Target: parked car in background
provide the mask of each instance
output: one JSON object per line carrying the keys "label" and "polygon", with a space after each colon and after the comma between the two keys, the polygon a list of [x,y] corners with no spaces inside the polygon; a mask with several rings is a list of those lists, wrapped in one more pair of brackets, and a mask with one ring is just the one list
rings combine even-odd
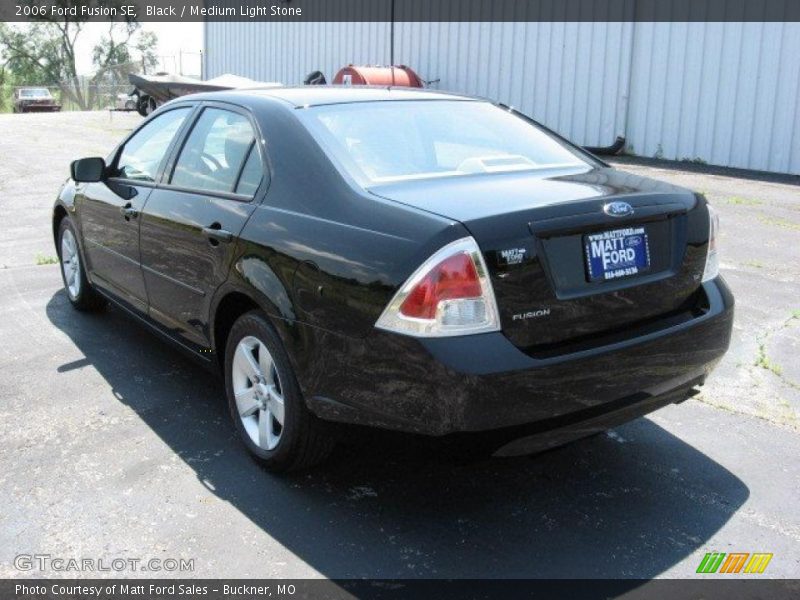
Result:
{"label": "parked car in background", "polygon": [[121,111],[133,111],[137,110],[138,102],[138,94],[134,91],[130,93],[120,93],[115,96],[114,110]]}
{"label": "parked car in background", "polygon": [[25,87],[15,90],[13,100],[13,112],[17,113],[34,112],[56,112],[61,110],[61,105],[57,103],[47,88],[31,87]]}
{"label": "parked car in background", "polygon": [[244,446],[269,468],[278,471],[307,466],[321,460],[333,447],[332,422],[365,425],[435,436],[454,435],[488,443],[501,454],[519,454],[590,435],[694,395],[730,345],[734,300],[718,269],[716,216],[702,194],[617,170],[512,109],[469,97],[411,89],[310,86],[191,95],[165,104],[106,157],[76,160],[55,204],[52,225],[67,298],[78,309],[97,309],[109,300],[223,375],[231,415]]}

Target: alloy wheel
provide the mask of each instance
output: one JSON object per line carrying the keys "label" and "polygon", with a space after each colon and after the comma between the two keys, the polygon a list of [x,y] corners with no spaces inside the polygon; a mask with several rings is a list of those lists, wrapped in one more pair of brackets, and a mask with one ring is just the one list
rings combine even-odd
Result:
{"label": "alloy wheel", "polygon": [[240,341],[235,350],[231,372],[233,391],[239,416],[245,430],[254,444],[264,450],[274,450],[280,441],[285,417],[285,406],[281,383],[273,358],[265,344],[255,337],[247,336]]}
{"label": "alloy wheel", "polygon": [[71,298],[75,300],[80,293],[81,280],[80,261],[77,245],[74,235],[70,229],[65,229],[62,236],[61,243],[61,264],[67,291]]}

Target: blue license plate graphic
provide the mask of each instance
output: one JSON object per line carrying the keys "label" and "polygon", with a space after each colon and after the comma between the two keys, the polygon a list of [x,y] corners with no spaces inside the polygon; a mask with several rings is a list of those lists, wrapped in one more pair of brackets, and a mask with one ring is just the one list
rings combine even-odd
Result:
{"label": "blue license plate graphic", "polygon": [[632,227],[592,234],[584,235],[584,248],[589,281],[610,280],[636,275],[650,268],[650,255],[647,234],[644,227]]}

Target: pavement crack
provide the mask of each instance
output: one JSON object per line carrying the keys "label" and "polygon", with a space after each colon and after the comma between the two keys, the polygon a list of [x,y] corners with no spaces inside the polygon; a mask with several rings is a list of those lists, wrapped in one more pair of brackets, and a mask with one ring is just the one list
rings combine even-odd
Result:
{"label": "pavement crack", "polygon": [[775,375],[785,384],[795,389],[800,389],[800,384],[788,379],[784,374],[780,365],[772,361],[768,356],[766,347],[768,340],[777,334],[786,329],[796,320],[800,320],[800,310],[795,310],[782,324],[776,327],[765,329],[756,339],[758,346],[757,356],[752,366],[762,368],[771,372]]}

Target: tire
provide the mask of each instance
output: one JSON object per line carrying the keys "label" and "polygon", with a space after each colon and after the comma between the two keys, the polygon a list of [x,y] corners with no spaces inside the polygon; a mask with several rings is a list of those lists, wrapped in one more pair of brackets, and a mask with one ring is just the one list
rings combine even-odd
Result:
{"label": "tire", "polygon": [[321,462],[329,455],[334,446],[334,440],[324,423],[311,413],[307,408],[287,354],[278,335],[261,311],[251,311],[241,316],[232,327],[226,343],[224,372],[226,393],[230,412],[237,432],[252,456],[268,470],[278,473],[308,468]]}
{"label": "tire", "polygon": [[141,95],[138,100],[137,105],[137,111],[141,116],[146,117],[152,112],[153,108],[151,104],[151,101],[154,105],[154,102],[150,96],[146,95]]}
{"label": "tire", "polygon": [[96,292],[86,277],[85,266],[81,256],[79,246],[77,241],[78,237],[72,221],[69,217],[64,217],[59,224],[57,249],[59,258],[60,268],[66,294],[73,307],[82,311],[95,311],[103,308],[106,304],[105,299]]}
{"label": "tire", "polygon": [[148,95],[142,95],[139,99],[137,107],[137,110],[141,116],[146,117],[156,110],[157,106],[156,102],[154,98]]}

